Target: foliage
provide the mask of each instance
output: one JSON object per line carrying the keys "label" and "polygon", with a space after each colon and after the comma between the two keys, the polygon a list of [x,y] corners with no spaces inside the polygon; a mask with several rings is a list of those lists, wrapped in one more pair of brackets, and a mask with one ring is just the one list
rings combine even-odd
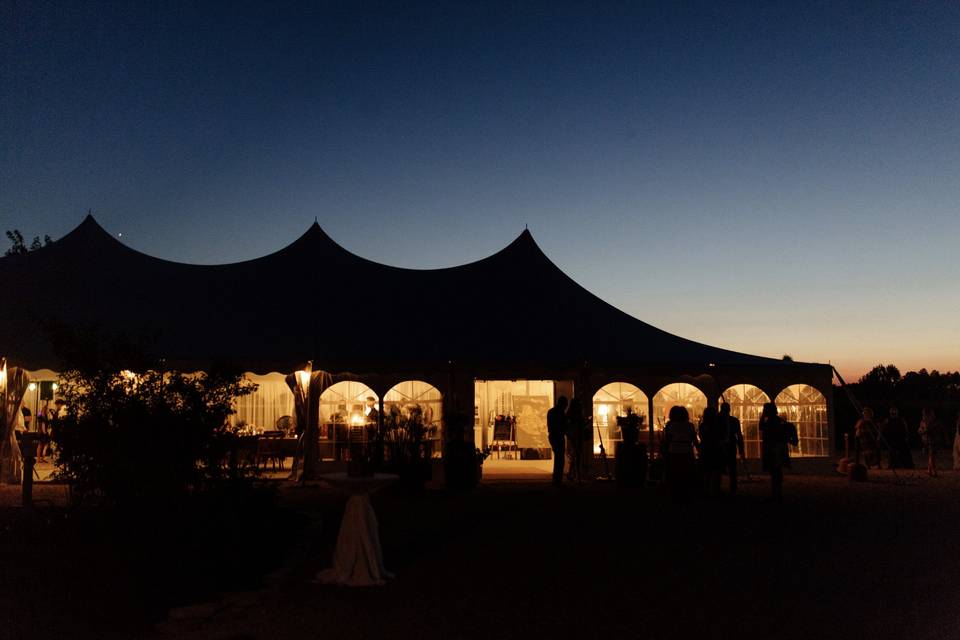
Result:
{"label": "foliage", "polygon": [[66,403],[66,415],[56,421],[52,435],[58,449],[58,475],[72,484],[76,496],[80,499],[104,499],[117,505],[139,501],[177,501],[190,491],[209,487],[227,478],[229,471],[222,466],[235,437],[228,431],[227,418],[233,411],[233,398],[252,392],[256,386],[237,374],[221,372],[189,374],[177,371],[162,371],[159,365],[136,374],[107,365],[92,370],[87,362],[87,367],[71,369],[62,374],[59,393]]}
{"label": "foliage", "polygon": [[52,244],[52,240],[49,235],[45,235],[42,244],[39,236],[34,237],[29,247],[25,244],[25,240],[22,234],[19,230],[15,229],[6,231],[6,235],[11,243],[11,247],[6,250],[4,256],[22,255]]}
{"label": "foliage", "polygon": [[384,452],[384,460],[380,463],[386,470],[400,475],[401,483],[411,487],[420,487],[430,476],[430,460],[433,437],[436,433],[436,426],[425,423],[422,409],[417,405],[410,405],[402,409],[397,406],[392,406],[384,418],[383,427],[376,450]]}
{"label": "foliage", "polygon": [[402,409],[396,406],[392,406],[384,419],[383,438],[384,449],[390,461],[396,464],[403,465],[415,463],[430,457],[429,447],[436,432],[436,426],[425,424],[422,409],[417,405],[411,405]]}
{"label": "foliage", "polygon": [[[923,408],[932,408],[947,427],[952,427],[960,407],[960,372],[945,372],[921,370],[908,372],[902,375],[896,366],[879,364],[857,381],[859,382],[847,385],[861,405],[873,408],[878,421],[882,423],[890,407],[897,407],[908,425],[914,446],[919,444],[916,433]],[[837,427],[837,446],[842,447],[844,433],[850,433],[858,418],[850,402],[848,402],[842,389],[836,388],[835,393],[835,415]]]}

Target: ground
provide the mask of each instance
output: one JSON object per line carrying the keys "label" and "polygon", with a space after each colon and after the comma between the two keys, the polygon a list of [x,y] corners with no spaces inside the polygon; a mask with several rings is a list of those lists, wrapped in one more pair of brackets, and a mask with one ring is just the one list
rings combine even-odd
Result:
{"label": "ground", "polygon": [[[415,497],[387,491],[375,497],[387,566],[397,577],[385,587],[352,589],[310,583],[313,574],[329,562],[343,498],[319,487],[284,488],[281,503],[304,518],[295,535],[280,537],[268,546],[285,548],[286,564],[266,577],[263,587],[204,599],[198,606],[174,609],[167,618],[149,626],[130,623],[112,637],[187,638],[499,638],[627,636],[649,638],[956,638],[960,632],[960,562],[955,543],[960,537],[960,473],[949,471],[936,480],[911,471],[896,478],[888,471],[872,473],[869,483],[853,484],[826,468],[788,476],[784,504],[767,503],[768,485],[759,477],[743,485],[739,497],[675,505],[656,488],[625,491],[603,482],[559,489],[537,482],[488,482],[471,494],[453,495],[437,490]],[[112,619],[131,620],[121,608],[138,606],[134,598],[105,597],[101,612],[70,610],[85,619],[73,637],[104,637]],[[63,590],[30,588],[45,603],[32,608],[56,607]],[[92,579],[92,586],[109,581],[112,569]],[[23,627],[15,637],[45,637]],[[250,542],[253,554],[266,547],[263,540]]]}

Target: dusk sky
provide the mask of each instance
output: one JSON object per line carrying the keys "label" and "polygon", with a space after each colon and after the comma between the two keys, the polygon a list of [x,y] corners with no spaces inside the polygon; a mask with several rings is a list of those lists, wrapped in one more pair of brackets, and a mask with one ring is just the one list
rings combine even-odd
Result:
{"label": "dusk sky", "polygon": [[[544,252],[572,278],[608,302],[656,326],[698,341],[762,355],[832,363],[852,379],[881,361],[905,369],[960,369],[960,281],[957,276],[960,220],[960,6],[956,3],[609,3],[595,4],[343,2],[304,6],[260,3],[36,2],[2,2],[0,13],[0,229],[59,238],[79,223],[88,209],[126,244],[154,256],[196,263],[233,262],[271,253],[297,238],[315,219],[342,246],[373,261],[414,268],[444,267],[482,258],[510,243],[527,225]],[[498,285],[477,293],[478,311],[497,302]],[[331,274],[331,287],[369,286]],[[516,287],[536,287],[517,273]]]}

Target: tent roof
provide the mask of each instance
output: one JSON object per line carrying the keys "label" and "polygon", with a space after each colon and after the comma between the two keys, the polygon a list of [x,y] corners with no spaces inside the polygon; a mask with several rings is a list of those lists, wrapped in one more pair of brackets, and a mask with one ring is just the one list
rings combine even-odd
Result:
{"label": "tent roof", "polygon": [[152,353],[180,366],[204,367],[216,361],[227,361],[253,371],[290,370],[313,358],[316,367],[334,371],[390,371],[458,362],[478,364],[568,366],[588,362],[592,366],[699,365],[792,365],[779,360],[739,353],[694,342],[657,329],[609,305],[574,282],[546,257],[527,230],[497,253],[475,262],[444,269],[418,270],[382,265],[355,255],[336,243],[315,223],[296,241],[274,253],[248,261],[219,265],[190,265],[151,257],[123,245],[88,215],[78,227],[51,245],[29,253],[0,259],[0,277],[13,304],[0,306],[0,352],[30,368],[58,366],[48,326],[50,321],[148,341]]}

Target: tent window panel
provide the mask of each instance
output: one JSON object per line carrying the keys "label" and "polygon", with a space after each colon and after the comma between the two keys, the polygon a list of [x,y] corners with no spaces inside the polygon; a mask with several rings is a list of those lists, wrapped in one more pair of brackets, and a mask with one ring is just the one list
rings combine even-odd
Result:
{"label": "tent window panel", "polygon": [[648,397],[637,387],[629,383],[621,382],[614,382],[606,385],[596,392],[593,398],[593,427],[592,432],[594,453],[600,453],[601,438],[607,455],[615,455],[617,443],[623,440],[617,418],[626,416],[629,410],[640,417],[640,441],[646,443],[648,436]]}
{"label": "tent window panel", "polygon": [[761,446],[759,430],[759,418],[764,404],[769,401],[769,397],[760,389],[754,385],[744,384],[739,384],[726,389],[721,396],[720,401],[725,401],[730,404],[732,416],[737,417],[740,421],[744,439],[745,456],[749,458],[759,458],[761,454]]}
{"label": "tent window panel", "polygon": [[654,396],[653,404],[654,416],[654,427],[656,431],[661,432],[667,421],[670,408],[677,405],[686,407],[690,417],[690,421],[697,426],[707,405],[707,399],[704,393],[694,386],[687,383],[673,383],[665,386]]}
{"label": "tent window panel", "polygon": [[425,382],[417,380],[412,380],[399,383],[390,389],[384,396],[384,410],[387,415],[396,412],[408,416],[418,411],[428,431],[430,457],[438,458],[442,456],[442,394],[433,386]]}
{"label": "tent window panel", "polygon": [[[321,446],[321,458],[329,460],[345,460],[351,439],[364,437],[370,428],[376,424],[376,415],[371,409],[379,410],[379,396],[366,384],[356,381],[341,381],[324,390],[319,399],[319,415]],[[367,398],[372,398],[373,402],[369,403]]]}
{"label": "tent window panel", "polygon": [[257,390],[252,393],[236,398],[235,403],[236,413],[231,417],[231,422],[234,426],[243,425],[249,428],[267,431],[276,429],[280,418],[294,415],[294,397],[282,374],[271,374],[264,377],[246,373],[245,377],[258,385]]}
{"label": "tent window panel", "polygon": [[775,402],[782,417],[796,425],[800,444],[790,454],[800,457],[820,457],[829,455],[829,444],[826,400],[818,390],[808,385],[797,384],[786,387],[777,397]]}

